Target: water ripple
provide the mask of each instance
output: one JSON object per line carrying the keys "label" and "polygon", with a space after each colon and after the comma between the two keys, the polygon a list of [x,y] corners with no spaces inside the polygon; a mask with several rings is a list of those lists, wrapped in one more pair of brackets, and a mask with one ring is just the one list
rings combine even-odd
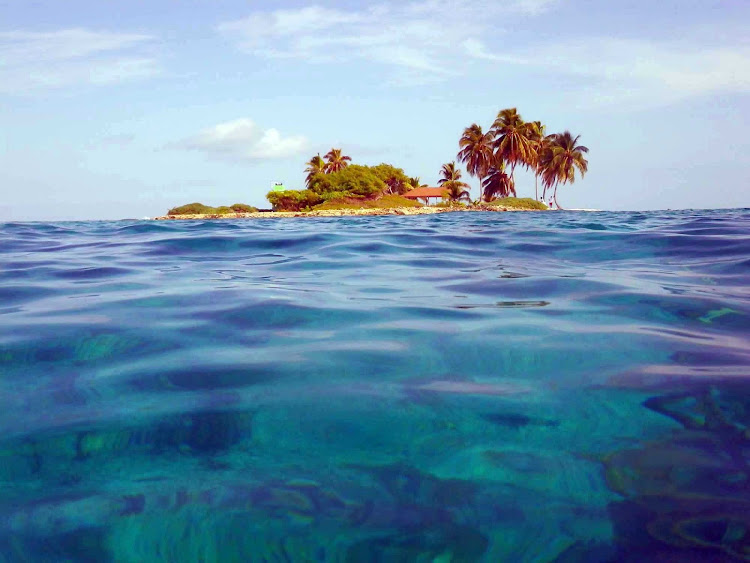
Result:
{"label": "water ripple", "polygon": [[27,561],[263,560],[268,561],[474,561],[695,560],[696,554],[714,561],[741,553],[750,529],[750,455],[750,210],[722,210],[701,212],[491,213],[232,221],[0,223],[0,559]]}

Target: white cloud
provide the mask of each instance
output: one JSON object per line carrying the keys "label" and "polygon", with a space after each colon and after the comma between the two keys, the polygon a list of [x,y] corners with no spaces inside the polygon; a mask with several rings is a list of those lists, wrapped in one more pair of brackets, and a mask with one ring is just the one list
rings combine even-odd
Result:
{"label": "white cloud", "polygon": [[[744,46],[725,46],[701,48],[694,42],[671,42],[629,39],[590,38],[585,41],[563,44],[545,45],[533,50],[520,53],[516,59],[504,58],[504,62],[542,68],[552,72],[580,76],[589,101],[604,104],[634,103],[638,105],[659,105],[705,94],[750,92],[750,48]],[[482,50],[473,52],[474,57],[482,58]]]}
{"label": "white cloud", "polygon": [[425,0],[402,3],[392,2],[349,11],[314,6],[254,13],[243,19],[221,24],[217,30],[234,41],[240,49],[255,56],[269,58],[294,58],[319,63],[363,60],[397,68],[401,78],[410,81],[427,81],[460,74],[456,64],[456,46],[495,26],[500,17],[534,15],[551,8],[558,0],[478,0],[473,2],[464,0]]}
{"label": "white cloud", "polygon": [[250,119],[242,118],[216,125],[201,132],[197,135],[177,143],[175,147],[203,152],[211,156],[228,160],[252,162],[258,160],[283,158],[297,155],[308,149],[309,144],[306,138],[302,136],[295,136],[283,137],[279,131],[273,128],[263,129]]}
{"label": "white cloud", "polygon": [[550,35],[524,35],[520,20],[551,12],[562,0],[414,0],[400,3],[386,0],[378,4],[355,9],[338,9],[316,6],[255,12],[243,19],[220,24],[219,31],[235,42],[239,49],[257,57],[297,59],[320,64],[362,61],[384,65],[391,83],[411,85],[428,83],[468,74],[479,65],[497,65],[497,80],[508,78],[506,70],[542,73],[552,77],[573,77],[579,86],[566,86],[566,93],[578,103],[659,105],[686,98],[720,92],[750,92],[750,51],[745,44],[708,45],[706,38],[691,37],[691,30],[672,30],[672,34],[678,33],[679,40],[592,37],[558,41],[541,39]]}
{"label": "white cloud", "polygon": [[497,54],[490,52],[482,42],[476,39],[472,38],[470,39],[466,39],[462,44],[465,53],[473,58],[486,60],[490,61],[512,63],[513,64],[528,64],[528,60],[522,58],[506,55],[508,54]]}
{"label": "white cloud", "polygon": [[0,93],[24,94],[47,88],[57,88],[79,84],[103,85],[149,77],[159,73],[157,61],[142,50],[154,40],[150,35],[100,32],[77,28],[48,32],[12,31],[0,32]]}

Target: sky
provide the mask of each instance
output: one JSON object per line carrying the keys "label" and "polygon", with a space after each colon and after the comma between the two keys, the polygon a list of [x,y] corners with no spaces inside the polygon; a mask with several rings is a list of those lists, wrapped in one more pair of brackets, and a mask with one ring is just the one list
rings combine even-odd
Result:
{"label": "sky", "polygon": [[[587,175],[559,188],[558,199],[562,207],[630,210],[749,207],[750,185],[750,3],[746,0],[415,0],[364,2],[133,0],[0,0],[0,221],[144,218],[164,214],[169,208],[194,201],[220,206],[241,202],[267,209],[266,193],[276,181],[291,189],[303,189],[305,161],[336,146],[359,164],[391,163],[435,186],[442,164],[455,160],[462,131],[474,122],[488,129],[500,109],[516,107],[525,120],[545,123],[547,133],[569,130],[589,149]],[[535,197],[534,174],[516,170],[518,196]],[[477,179],[464,174],[477,198]]]}

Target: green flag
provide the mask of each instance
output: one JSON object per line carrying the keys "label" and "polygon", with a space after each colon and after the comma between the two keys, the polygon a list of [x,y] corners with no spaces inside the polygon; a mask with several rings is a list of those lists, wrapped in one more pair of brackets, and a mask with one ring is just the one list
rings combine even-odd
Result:
{"label": "green flag", "polygon": [[272,191],[284,191],[285,189],[282,182],[274,182],[273,184]]}

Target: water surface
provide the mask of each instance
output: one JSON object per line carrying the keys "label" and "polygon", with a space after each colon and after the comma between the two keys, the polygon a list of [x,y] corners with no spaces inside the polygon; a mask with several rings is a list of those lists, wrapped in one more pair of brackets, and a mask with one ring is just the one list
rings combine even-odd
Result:
{"label": "water surface", "polygon": [[431,216],[151,222],[4,223],[0,230],[0,561],[461,561],[734,561],[750,557],[750,210],[631,213],[454,213]]}

